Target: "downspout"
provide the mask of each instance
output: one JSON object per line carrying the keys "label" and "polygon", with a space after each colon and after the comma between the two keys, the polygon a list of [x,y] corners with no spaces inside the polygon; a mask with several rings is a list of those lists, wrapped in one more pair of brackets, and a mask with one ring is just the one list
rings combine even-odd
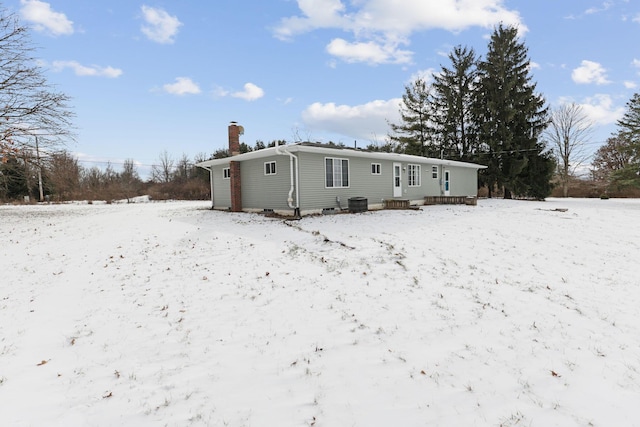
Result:
{"label": "downspout", "polygon": [[[280,155],[288,155],[290,159],[290,189],[288,195],[287,201],[289,208],[294,209],[294,215],[297,219],[300,217],[299,194],[299,175],[298,158],[293,154],[289,152],[286,148],[281,149],[279,145],[276,148],[276,153]],[[293,202],[293,194],[295,188],[295,200],[296,202],[294,206]]]}
{"label": "downspout", "polygon": [[206,168],[209,172],[210,176],[210,182],[211,202],[211,208],[213,211],[214,207],[214,187],[213,172],[213,168],[211,167],[206,167],[205,170]]}

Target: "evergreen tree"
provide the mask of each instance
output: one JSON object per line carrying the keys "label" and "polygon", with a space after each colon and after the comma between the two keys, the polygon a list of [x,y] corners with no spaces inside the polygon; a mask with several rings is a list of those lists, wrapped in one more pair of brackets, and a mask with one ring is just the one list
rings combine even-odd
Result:
{"label": "evergreen tree", "polygon": [[29,190],[25,172],[24,164],[20,163],[17,157],[10,155],[6,155],[0,163],[0,200],[18,199],[29,194]]}
{"label": "evergreen tree", "polygon": [[390,141],[399,145],[406,154],[425,156],[432,155],[440,149],[433,144],[433,130],[431,126],[432,113],[431,88],[424,79],[419,78],[409,85],[405,86],[405,92],[402,97],[402,101],[400,108],[401,123],[397,124],[389,123],[393,134],[389,135]]}
{"label": "evergreen tree", "polygon": [[474,147],[474,138],[471,132],[471,112],[473,100],[474,83],[477,77],[477,58],[473,49],[457,46],[448,57],[453,68],[449,69],[442,66],[440,74],[434,75],[435,81],[433,85],[434,90],[432,111],[434,111],[433,120],[435,124],[435,131],[445,156],[462,160],[470,160]]}
{"label": "evergreen tree", "polygon": [[612,177],[615,184],[622,188],[630,186],[640,188],[640,94],[636,93],[626,105],[627,109],[622,119],[619,120],[617,124],[621,128],[619,136],[628,142],[627,154],[629,158],[628,164],[613,173]]}
{"label": "evergreen tree", "polygon": [[504,197],[520,196],[543,197],[541,193],[532,189],[544,189],[548,187],[548,176],[535,173],[534,171],[547,170],[549,165],[553,166],[553,158],[545,153],[545,147],[537,141],[548,122],[548,110],[543,97],[535,92],[535,86],[529,74],[530,64],[527,56],[528,50],[524,44],[518,41],[516,28],[499,25],[492,34],[486,59],[478,64],[479,77],[474,104],[474,120],[477,126],[479,142],[484,148],[486,159],[483,163],[489,167],[482,175],[491,192],[494,186],[504,189]]}

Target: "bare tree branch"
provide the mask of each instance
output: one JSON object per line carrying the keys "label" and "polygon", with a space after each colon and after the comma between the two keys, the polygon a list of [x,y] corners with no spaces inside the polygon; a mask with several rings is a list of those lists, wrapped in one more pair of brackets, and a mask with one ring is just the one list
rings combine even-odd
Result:
{"label": "bare tree branch", "polygon": [[0,157],[4,158],[22,149],[33,149],[35,145],[35,135],[39,137],[40,145],[44,148],[55,148],[75,138],[72,122],[74,115],[69,105],[70,97],[63,93],[57,91],[47,82],[42,69],[37,63],[27,28],[21,25],[16,15],[0,8]]}

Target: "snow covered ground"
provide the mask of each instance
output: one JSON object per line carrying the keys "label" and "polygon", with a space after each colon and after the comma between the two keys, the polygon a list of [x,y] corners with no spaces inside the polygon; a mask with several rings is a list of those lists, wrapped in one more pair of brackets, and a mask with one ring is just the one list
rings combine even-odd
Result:
{"label": "snow covered ground", "polygon": [[640,426],[640,200],[551,199],[546,202],[480,200],[477,206],[432,206],[413,211],[387,211],[312,217],[292,221],[208,210],[209,202],[80,205],[0,206],[0,425],[14,426]]}

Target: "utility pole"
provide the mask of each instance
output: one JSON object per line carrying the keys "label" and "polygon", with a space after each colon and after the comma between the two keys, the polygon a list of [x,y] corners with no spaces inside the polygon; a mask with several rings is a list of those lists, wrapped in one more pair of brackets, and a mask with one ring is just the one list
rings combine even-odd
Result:
{"label": "utility pole", "polygon": [[44,201],[43,187],[42,178],[42,172],[40,160],[38,139],[37,135],[34,135],[35,139],[36,149],[37,173],[38,173],[39,197],[39,201],[42,202]]}

